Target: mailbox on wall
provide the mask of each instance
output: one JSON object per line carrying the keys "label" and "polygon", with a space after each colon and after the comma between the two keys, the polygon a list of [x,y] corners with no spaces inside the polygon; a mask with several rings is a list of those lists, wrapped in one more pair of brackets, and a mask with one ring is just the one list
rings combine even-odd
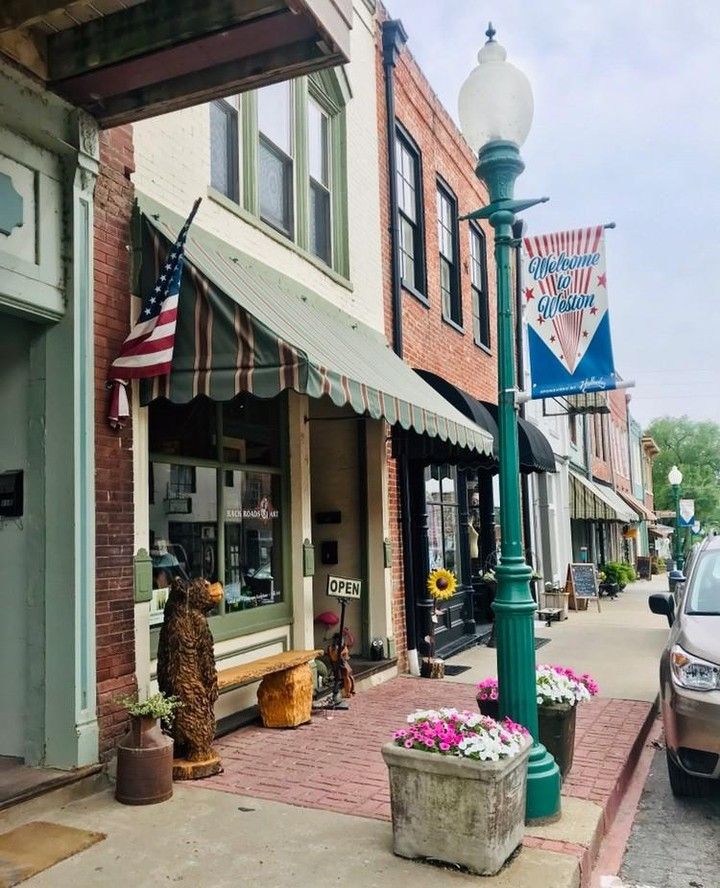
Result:
{"label": "mailbox on wall", "polygon": [[0,471],[0,518],[20,518],[23,514],[23,470]]}

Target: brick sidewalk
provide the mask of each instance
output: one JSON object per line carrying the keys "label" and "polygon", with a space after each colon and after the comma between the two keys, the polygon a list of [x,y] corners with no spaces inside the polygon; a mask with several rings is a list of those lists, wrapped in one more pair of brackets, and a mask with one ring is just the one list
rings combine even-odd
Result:
{"label": "brick sidewalk", "polygon": [[[476,710],[474,686],[470,684],[427,680],[402,676],[354,696],[347,711],[314,714],[312,723],[293,730],[270,730],[252,724],[220,739],[216,745],[225,769],[223,774],[202,781],[203,787],[302,806],[385,820],[390,820],[389,790],[386,769],[379,750],[414,709],[447,706]],[[650,703],[598,698],[579,706],[576,735],[575,762],[563,788],[563,794],[593,800],[605,808],[605,828],[611,823],[638,751],[644,725],[650,714]]]}

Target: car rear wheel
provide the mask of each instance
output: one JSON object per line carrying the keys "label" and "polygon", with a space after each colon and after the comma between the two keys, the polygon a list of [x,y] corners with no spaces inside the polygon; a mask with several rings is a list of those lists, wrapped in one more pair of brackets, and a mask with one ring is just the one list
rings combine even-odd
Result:
{"label": "car rear wheel", "polygon": [[710,786],[711,780],[687,774],[672,757],[668,750],[666,755],[670,786],[673,794],[678,797],[700,797],[704,796],[708,793]]}

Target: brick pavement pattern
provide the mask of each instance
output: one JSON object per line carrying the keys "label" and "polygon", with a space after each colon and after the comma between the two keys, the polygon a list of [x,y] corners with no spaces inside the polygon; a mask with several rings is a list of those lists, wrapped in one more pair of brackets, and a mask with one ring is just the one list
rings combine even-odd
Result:
{"label": "brick pavement pattern", "polygon": [[[356,695],[351,701],[349,711],[314,713],[312,723],[290,730],[272,730],[253,725],[237,730],[215,743],[224,765],[224,773],[202,782],[202,786],[294,805],[386,820],[390,820],[389,785],[380,748],[404,722],[407,714],[418,708],[456,707],[476,710],[474,685],[430,680],[402,676]],[[597,698],[579,707],[576,734],[575,763],[563,787],[564,794],[595,801],[606,807],[606,822],[610,821],[623,791],[628,762],[651,708],[649,703]]]}

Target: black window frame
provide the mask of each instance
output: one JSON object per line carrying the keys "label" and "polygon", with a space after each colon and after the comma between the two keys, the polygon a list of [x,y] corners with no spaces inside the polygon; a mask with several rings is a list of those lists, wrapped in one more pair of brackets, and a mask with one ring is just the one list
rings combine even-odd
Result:
{"label": "black window frame", "polygon": [[[439,176],[436,180],[436,210],[438,230],[438,251],[440,275],[441,313],[444,321],[459,331],[464,333],[463,322],[459,246],[459,224],[458,201],[453,191]],[[441,220],[438,204],[440,196],[449,202],[451,214],[451,226],[450,231],[452,239],[453,255],[452,263],[442,250],[439,232]],[[446,312],[443,298],[442,275],[443,262],[450,267],[450,287],[451,313]],[[452,311],[454,307],[457,313],[457,317],[453,317]]]}
{"label": "black window frame", "polygon": [[212,137],[213,116],[211,112],[213,108],[223,114],[228,122],[225,136],[226,146],[227,166],[224,172],[228,183],[228,191],[218,187],[213,179],[212,156],[211,152],[211,164],[210,177],[211,187],[223,194],[230,200],[239,204],[240,200],[239,138],[239,109],[225,99],[216,99],[211,102],[210,124]]}
{"label": "black window frame", "polygon": [[[487,242],[484,231],[477,223],[471,222],[469,226],[470,234],[470,281],[472,300],[473,324],[473,337],[475,344],[487,351],[492,351],[492,338],[489,297]],[[479,288],[474,279],[473,237],[479,239],[481,247],[480,255],[481,255],[480,267],[481,283]],[[476,332],[476,319],[478,329]]]}
{"label": "black window frame", "polygon": [[[401,286],[425,304],[429,304],[427,281],[425,238],[425,216],[423,183],[422,154],[416,142],[405,128],[400,123],[396,123],[395,139],[396,145],[396,189],[398,209],[398,251],[402,254],[402,224],[403,220],[413,229],[413,238],[415,283],[411,284],[402,277],[402,258],[401,262],[400,273]],[[404,150],[414,159],[414,183],[412,183],[415,192],[416,206],[416,220],[412,220],[403,210],[400,205],[401,201],[400,190],[398,186],[401,173],[397,160],[398,149]]]}

